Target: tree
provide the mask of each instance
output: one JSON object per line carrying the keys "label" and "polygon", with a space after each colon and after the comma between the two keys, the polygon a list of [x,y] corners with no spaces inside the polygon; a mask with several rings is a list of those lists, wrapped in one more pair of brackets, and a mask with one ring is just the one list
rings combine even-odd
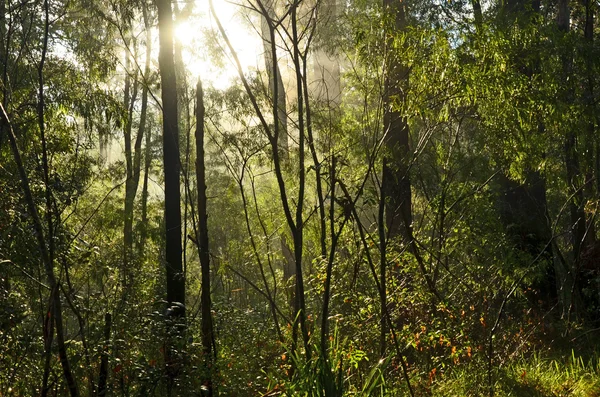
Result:
{"label": "tree", "polygon": [[202,85],[199,78],[196,88],[196,130],[195,134],[196,142],[196,168],[198,211],[198,221],[197,246],[199,254],[201,267],[201,277],[202,281],[201,288],[202,338],[203,351],[205,364],[205,370],[208,375],[205,384],[210,395],[212,395],[213,389],[213,385],[211,373],[217,356],[213,327],[211,303],[210,260],[208,225],[207,203],[206,188],[204,139],[205,135],[204,127],[205,117],[205,112]]}
{"label": "tree", "polygon": [[[170,329],[171,337],[175,337],[180,334],[179,326],[185,318],[185,276],[183,272],[182,257],[180,194],[180,181],[179,134],[177,106],[178,102],[175,65],[173,55],[173,22],[171,5],[169,0],[157,0],[160,51],[159,56],[159,63],[161,82],[162,110],[163,120],[163,163],[165,183],[165,258],[167,303],[169,307],[167,311],[167,321],[171,323]],[[179,368],[179,364],[172,340],[167,342],[166,363],[169,376],[169,389],[172,390]]]}

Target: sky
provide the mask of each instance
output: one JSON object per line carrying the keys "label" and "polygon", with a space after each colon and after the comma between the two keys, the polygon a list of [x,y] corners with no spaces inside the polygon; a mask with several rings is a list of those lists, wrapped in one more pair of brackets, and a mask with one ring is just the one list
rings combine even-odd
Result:
{"label": "sky", "polygon": [[[215,88],[224,89],[231,85],[238,75],[232,59],[227,56],[223,58],[221,62],[215,62],[211,58],[208,44],[207,35],[216,34],[217,40],[213,42],[220,46],[224,46],[224,42],[221,37],[214,17],[210,14],[208,0],[196,0],[194,6],[192,14],[186,21],[175,23],[175,37],[183,45],[182,54],[184,62],[193,79],[201,77],[204,85],[211,85]],[[216,15],[224,27],[245,71],[258,68],[262,59],[262,44],[258,33],[252,26],[247,17],[240,12],[244,8],[236,3],[225,0],[213,0]],[[229,55],[229,50],[224,52]]]}

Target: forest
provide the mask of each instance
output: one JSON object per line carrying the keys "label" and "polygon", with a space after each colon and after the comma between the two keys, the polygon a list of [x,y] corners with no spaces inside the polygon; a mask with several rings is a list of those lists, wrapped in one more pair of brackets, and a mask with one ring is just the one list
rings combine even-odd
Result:
{"label": "forest", "polygon": [[450,396],[600,397],[600,80],[600,2],[591,0],[0,0],[0,396],[363,396]]}

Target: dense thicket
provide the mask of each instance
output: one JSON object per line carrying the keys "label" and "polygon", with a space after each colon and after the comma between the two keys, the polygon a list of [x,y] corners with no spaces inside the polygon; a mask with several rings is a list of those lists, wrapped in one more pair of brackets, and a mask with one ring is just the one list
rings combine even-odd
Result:
{"label": "dense thicket", "polygon": [[[223,17],[220,0],[205,2],[49,0],[0,0],[0,395],[156,395],[423,396],[427,395],[596,396],[600,392],[599,331],[600,313],[600,224],[597,218],[600,190],[598,3],[590,0],[528,0],[451,2],[367,0],[245,0],[237,4],[237,18]],[[249,69],[240,58],[233,22],[257,37],[257,66]],[[196,52],[238,76],[225,89],[208,69],[190,70],[189,54]],[[191,49],[174,34],[174,26],[210,21]]]}

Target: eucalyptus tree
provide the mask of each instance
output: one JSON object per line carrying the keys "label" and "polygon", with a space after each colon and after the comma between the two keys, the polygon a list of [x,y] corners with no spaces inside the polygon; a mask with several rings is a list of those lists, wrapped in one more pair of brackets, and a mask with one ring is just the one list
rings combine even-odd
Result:
{"label": "eucalyptus tree", "polygon": [[159,66],[160,70],[163,124],[163,165],[165,185],[165,257],[166,283],[167,317],[169,337],[166,354],[166,366],[168,377],[168,387],[169,393],[173,392],[175,381],[181,368],[181,362],[177,358],[176,340],[181,336],[181,326],[185,321],[185,281],[182,262],[182,237],[180,183],[180,167],[178,109],[178,101],[176,77],[173,48],[173,16],[170,0],[157,0],[158,20],[160,51],[159,56]]}

